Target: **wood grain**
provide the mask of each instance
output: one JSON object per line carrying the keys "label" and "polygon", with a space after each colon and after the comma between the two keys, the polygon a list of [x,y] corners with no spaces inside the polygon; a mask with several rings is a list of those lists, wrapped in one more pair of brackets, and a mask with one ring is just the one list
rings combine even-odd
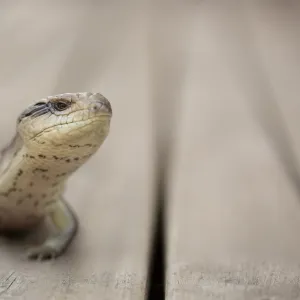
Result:
{"label": "wood grain", "polygon": [[145,299],[148,264],[149,241],[151,226],[153,194],[153,144],[148,84],[147,33],[144,14],[135,14],[135,8],[143,5],[139,4],[134,7],[129,3],[125,5],[119,2],[97,4],[93,1],[78,2],[42,1],[17,2],[5,4],[1,16],[0,36],[3,42],[0,59],[1,67],[1,102],[2,110],[0,122],[1,134],[1,146],[8,142],[14,130],[15,120],[19,112],[33,101],[48,95],[64,92],[89,91],[100,92],[112,102],[113,116],[110,135],[97,155],[93,158],[70,179],[66,194],[66,198],[76,211],[81,223],[79,234],[66,255],[54,262],[44,263],[33,263],[22,260],[23,243],[8,243],[5,239],[1,240],[0,274],[0,299],[8,299]]}
{"label": "wood grain", "polygon": [[[189,16],[194,26],[185,33],[186,50],[182,54],[188,57],[181,94],[182,119],[174,135],[174,148],[170,165],[167,231],[168,235],[167,282],[168,299],[299,299],[299,254],[300,240],[298,232],[300,224],[300,197],[296,186],[299,156],[299,100],[299,67],[298,40],[294,37],[299,35],[299,6],[290,0],[281,5],[279,1],[251,2],[202,2],[199,9],[190,10]],[[296,155],[292,161],[291,153]]]}

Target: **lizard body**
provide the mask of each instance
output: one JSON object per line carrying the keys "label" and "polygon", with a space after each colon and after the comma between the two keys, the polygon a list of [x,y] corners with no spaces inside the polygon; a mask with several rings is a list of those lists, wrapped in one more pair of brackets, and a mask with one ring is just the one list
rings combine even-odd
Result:
{"label": "lizard body", "polygon": [[24,110],[18,118],[16,135],[8,146],[2,150],[0,165],[0,230],[33,230],[44,222],[49,228],[49,235],[41,245],[29,249],[27,254],[28,258],[37,259],[45,259],[59,256],[67,247],[77,232],[77,219],[72,209],[63,199],[63,193],[65,185],[70,175],[86,162],[98,149],[104,141],[109,132],[112,109],[108,100],[98,93],[67,93],[54,96],[50,96],[35,103]]}

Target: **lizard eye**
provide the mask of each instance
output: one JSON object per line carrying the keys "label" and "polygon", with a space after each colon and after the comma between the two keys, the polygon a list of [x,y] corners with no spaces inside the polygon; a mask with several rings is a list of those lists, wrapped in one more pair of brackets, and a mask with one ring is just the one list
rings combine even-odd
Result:
{"label": "lizard eye", "polygon": [[52,105],[54,109],[58,111],[62,111],[68,108],[71,104],[68,100],[68,102],[64,101],[55,101],[57,102],[53,102]]}

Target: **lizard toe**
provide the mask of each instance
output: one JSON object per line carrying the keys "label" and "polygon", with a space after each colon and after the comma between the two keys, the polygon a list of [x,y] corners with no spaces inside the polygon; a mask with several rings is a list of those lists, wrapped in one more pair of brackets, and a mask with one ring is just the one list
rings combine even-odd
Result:
{"label": "lizard toe", "polygon": [[48,245],[43,245],[39,246],[31,248],[28,250],[26,255],[28,259],[33,260],[40,260],[38,261],[46,260],[50,260],[56,258],[59,254],[59,252],[55,248]]}

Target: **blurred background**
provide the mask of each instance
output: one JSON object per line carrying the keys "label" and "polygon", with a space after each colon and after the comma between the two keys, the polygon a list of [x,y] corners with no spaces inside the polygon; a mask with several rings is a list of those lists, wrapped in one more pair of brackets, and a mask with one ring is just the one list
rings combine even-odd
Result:
{"label": "blurred background", "polygon": [[[43,97],[59,93],[88,91],[101,93],[112,102],[113,116],[110,135],[97,155],[70,179],[66,197],[78,213],[81,223],[80,233],[67,254],[55,262],[34,264],[18,259],[22,249],[1,243],[0,270],[0,299],[147,299],[146,293],[156,207],[161,202],[165,203],[164,219],[166,263],[164,267],[166,299],[298,299],[300,294],[299,280],[300,240],[300,179],[298,170],[300,149],[299,121],[300,63],[300,2],[295,0],[233,1],[169,0],[53,1],[17,0],[0,2],[0,83],[1,95],[0,142],[3,147],[15,132],[15,119],[27,105]],[[156,198],[157,183],[160,177],[164,180],[164,198]]]}

